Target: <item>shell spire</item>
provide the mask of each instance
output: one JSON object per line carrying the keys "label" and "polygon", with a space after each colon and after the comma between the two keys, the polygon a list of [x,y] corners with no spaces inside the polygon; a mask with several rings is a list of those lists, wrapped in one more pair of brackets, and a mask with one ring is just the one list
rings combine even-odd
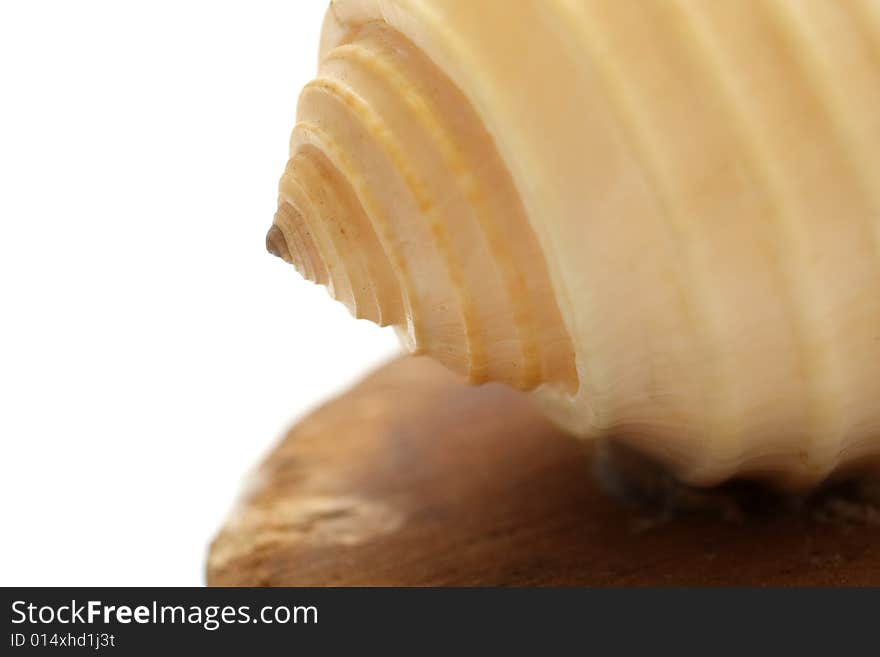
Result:
{"label": "shell spire", "polygon": [[573,351],[555,303],[543,256],[516,190],[492,140],[471,105],[454,84],[403,35],[382,22],[364,24],[324,55],[318,77],[306,86],[301,96],[288,164],[280,185],[279,208],[266,240],[269,251],[291,263],[306,277],[322,284],[357,317],[398,327],[405,343],[415,352],[429,354],[474,382],[499,381],[526,390],[548,382],[569,390],[576,386]]}

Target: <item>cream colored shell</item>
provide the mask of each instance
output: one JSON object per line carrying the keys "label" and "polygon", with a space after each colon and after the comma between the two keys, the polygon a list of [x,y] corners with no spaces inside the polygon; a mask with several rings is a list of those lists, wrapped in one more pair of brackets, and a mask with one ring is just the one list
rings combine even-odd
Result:
{"label": "cream colored shell", "polygon": [[813,486],[828,477],[880,466],[880,0],[339,0],[331,4],[324,26],[319,77],[303,93],[269,246],[361,316],[398,327],[405,345],[433,356],[477,382],[494,379],[533,392],[553,418],[581,437],[614,436],[663,462],[687,483],[709,486],[734,476],[759,477],[789,489]]}

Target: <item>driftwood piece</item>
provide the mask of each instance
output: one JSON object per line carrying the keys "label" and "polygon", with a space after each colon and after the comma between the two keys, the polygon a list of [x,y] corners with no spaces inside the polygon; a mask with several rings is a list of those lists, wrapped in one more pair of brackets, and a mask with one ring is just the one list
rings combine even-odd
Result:
{"label": "driftwood piece", "polygon": [[833,499],[819,512],[780,509],[751,515],[737,522],[699,514],[681,514],[659,520],[621,506],[599,490],[590,469],[591,449],[561,433],[540,416],[525,397],[500,386],[468,387],[433,362],[401,357],[299,422],[265,460],[212,544],[206,569],[209,585],[781,585],[880,584],[880,529],[876,508]]}

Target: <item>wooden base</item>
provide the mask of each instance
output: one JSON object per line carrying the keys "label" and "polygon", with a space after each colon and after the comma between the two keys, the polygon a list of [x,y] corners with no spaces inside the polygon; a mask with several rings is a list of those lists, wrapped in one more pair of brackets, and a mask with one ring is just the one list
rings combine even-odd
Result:
{"label": "wooden base", "polygon": [[622,506],[600,490],[591,472],[592,449],[558,431],[538,414],[525,396],[496,385],[469,388],[432,361],[403,357],[383,367],[347,393],[325,405],[295,426],[256,472],[241,501],[211,545],[207,566],[208,585],[234,586],[311,585],[880,585],[880,515],[876,508],[834,498],[818,510],[776,507],[744,517],[701,513],[646,514]]}

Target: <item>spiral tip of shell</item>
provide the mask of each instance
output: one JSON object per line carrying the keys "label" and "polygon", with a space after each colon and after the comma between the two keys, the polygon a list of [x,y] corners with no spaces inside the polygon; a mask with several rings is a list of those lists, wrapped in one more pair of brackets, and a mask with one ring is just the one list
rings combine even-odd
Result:
{"label": "spiral tip of shell", "polygon": [[300,97],[288,162],[279,185],[279,208],[266,242],[269,251],[291,262],[307,279],[323,285],[357,317],[396,327],[407,349],[432,356],[472,382],[499,381],[527,391],[548,382],[572,391],[578,386],[573,351],[559,312],[544,257],[516,187],[491,135],[461,90],[414,45],[387,25],[371,23],[353,32],[323,58],[318,78],[307,85]]}
{"label": "spiral tip of shell", "polygon": [[285,238],[282,232],[278,226],[273,224],[266,235],[266,248],[269,253],[280,258],[289,264],[293,264],[290,252]]}

